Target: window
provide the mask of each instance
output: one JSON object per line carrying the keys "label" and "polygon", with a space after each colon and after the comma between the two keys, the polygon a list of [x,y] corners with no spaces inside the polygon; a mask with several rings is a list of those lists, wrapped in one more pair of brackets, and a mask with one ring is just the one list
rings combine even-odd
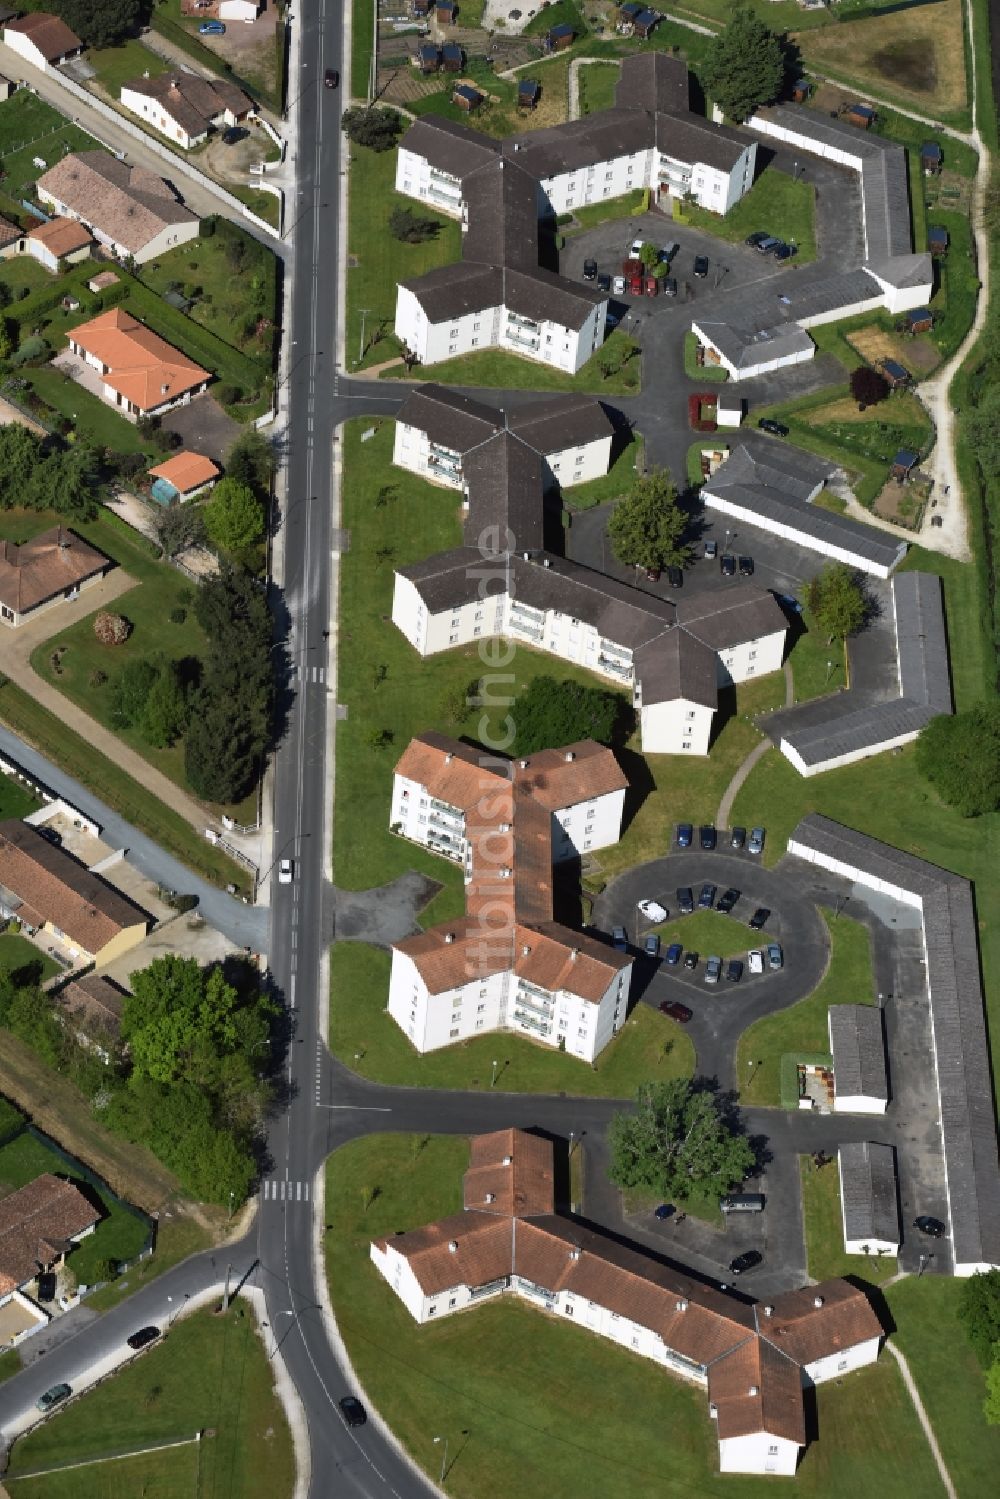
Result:
{"label": "window", "polygon": [[755,672],[755,666],[751,665],[747,667],[747,676],[753,675]]}
{"label": "window", "polygon": [[428,1308],[428,1315],[435,1315],[437,1310],[437,1305],[433,1305]]}
{"label": "window", "polygon": [[449,1299],[449,1308],[454,1308],[457,1304],[457,1298],[453,1297]]}
{"label": "window", "polygon": [[484,987],[479,990],[479,998],[485,998],[487,994],[487,989]]}
{"label": "window", "polygon": [[484,611],[480,609],[475,612],[474,617],[475,620],[482,620],[484,616]]}
{"label": "window", "polygon": [[462,1003],[462,997],[460,993],[452,998],[453,1009],[460,1008]]}
{"label": "window", "polygon": [[473,632],[474,636],[480,636],[482,632],[481,626],[476,626]]}
{"label": "window", "polygon": [[13,621],[15,616],[14,611],[4,604],[0,608],[0,616],[6,620]]}
{"label": "window", "polygon": [[454,354],[457,350],[457,344],[449,344],[449,352]]}
{"label": "window", "polygon": [[690,710],[686,713],[686,717],[689,721],[695,719],[696,715],[695,710]]}
{"label": "window", "polygon": [[691,747],[691,741],[682,741],[682,750],[689,750]]}
{"label": "window", "polygon": [[613,172],[609,171],[605,173],[605,181],[611,181],[613,177]]}
{"label": "window", "polygon": [[757,650],[751,650],[748,654],[749,660],[755,660],[757,655]]}
{"label": "window", "polygon": [[565,1314],[570,1316],[574,1315],[574,1309],[573,1305],[568,1302],[564,1304],[564,1310]]}
{"label": "window", "polygon": [[402,800],[407,801],[409,798],[409,789],[404,789],[401,794]]}
{"label": "window", "polygon": [[450,1030],[449,1034],[451,1039],[457,1038],[459,1035],[459,1029],[455,1028]]}
{"label": "window", "polygon": [[451,329],[449,336],[454,338],[458,336],[460,331],[457,327]]}
{"label": "window", "polygon": [[587,818],[592,818],[595,814],[595,807],[589,807],[586,814]]}
{"label": "window", "polygon": [[475,1023],[475,1027],[478,1031],[484,1027],[484,1019],[477,1019]]}
{"label": "window", "polygon": [[578,1028],[578,1036],[583,1039],[586,1039],[588,1032],[586,1026],[582,1026]]}
{"label": "window", "polygon": [[451,634],[449,637],[449,644],[457,643],[458,638],[458,634]]}
{"label": "window", "polygon": [[776,1456],[778,1453],[778,1448],[777,1444],[770,1444],[768,1450],[768,1456]]}
{"label": "window", "polygon": [[480,340],[474,337],[471,341],[472,346],[475,347],[479,346]]}
{"label": "window", "polygon": [[483,1013],[486,1007],[484,1003],[480,1003],[477,1007],[477,1013]]}
{"label": "window", "polygon": [[474,331],[479,331],[481,328],[481,323],[477,321],[478,322],[474,322],[473,327]]}

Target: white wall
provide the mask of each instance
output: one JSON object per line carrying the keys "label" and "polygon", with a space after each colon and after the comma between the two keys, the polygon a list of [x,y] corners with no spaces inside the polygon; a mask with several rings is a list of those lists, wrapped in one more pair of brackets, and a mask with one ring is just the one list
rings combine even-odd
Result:
{"label": "white wall", "polygon": [[124,107],[141,118],[152,127],[171,140],[176,142],[186,150],[207,138],[207,127],[195,135],[191,135],[170,115],[166,112],[160,102],[146,95],[123,86],[120,91],[120,100]]}
{"label": "white wall", "polygon": [[720,1471],[724,1473],[747,1473],[795,1476],[800,1449],[798,1444],[782,1437],[763,1432],[758,1432],[719,1441],[719,1457]]}
{"label": "white wall", "polygon": [[881,1336],[876,1336],[851,1347],[827,1355],[804,1367],[805,1379],[816,1386],[842,1374],[876,1362],[881,1344]]}
{"label": "white wall", "polygon": [[144,245],[133,251],[113,239],[100,225],[93,222],[91,218],[45,192],[38,192],[39,203],[50,205],[57,214],[86,224],[100,243],[124,260],[131,253],[138,263],[142,263],[198,236],[200,226],[197,220],[187,224],[166,226]]}
{"label": "white wall", "polygon": [[437,211],[450,217],[461,218],[462,210],[461,189],[459,179],[431,168],[427,159],[401,146],[398,151],[395,187],[397,191],[427,204]]}
{"label": "white wall", "polygon": [[887,1108],[887,1101],[863,1095],[842,1095],[835,1090],[835,1113],[884,1114]]}
{"label": "white wall", "polygon": [[650,753],[697,755],[704,756],[708,754],[714,713],[714,709],[682,699],[674,701],[641,705],[640,714],[643,750]]}
{"label": "white wall", "polygon": [[650,186],[655,150],[647,148],[540,180],[539,193],[540,213],[560,215],[581,206],[623,196],[636,189]]}
{"label": "white wall", "polygon": [[920,735],[918,730],[886,739],[870,746],[827,759],[808,766],[791,744],[782,738],[779,745],[780,750],[801,775],[807,778],[816,775],[884,753],[889,750],[914,741]]}
{"label": "white wall", "polygon": [[793,837],[788,841],[787,852],[793,856],[842,876],[865,887],[886,895],[922,912],[922,900],[918,894],[875,876],[870,872],[801,843]]}
{"label": "white wall", "polygon": [[[874,296],[863,300],[831,308],[813,315],[797,318],[798,325],[807,329],[859,315],[865,312],[881,309],[887,305],[885,296]],[[908,305],[922,305],[919,301]]]}
{"label": "white wall", "polygon": [[894,314],[926,306],[933,294],[933,281],[932,276],[928,281],[917,286],[896,287],[871,270],[869,272],[884,290],[882,301],[887,310]]}
{"label": "white wall", "polygon": [[772,534],[792,541],[824,556],[828,556],[876,577],[887,579],[894,568],[906,553],[906,543],[900,541],[894,563],[890,566],[877,564],[844,546],[842,547],[819,539],[791,524],[773,521],[761,515],[749,505],[743,506],[727,497],[724,498],[712,492],[710,479],[702,491],[702,498],[707,507],[742,520],[766,530]]}
{"label": "white wall", "polygon": [[740,643],[719,651],[717,678],[720,687],[743,682],[781,669],[783,659],[786,630],[780,630],[766,636]]}
{"label": "white wall", "polygon": [[596,439],[588,443],[561,449],[547,455],[546,469],[563,488],[590,481],[607,473],[610,464],[612,439],[610,433],[607,437]]}
{"label": "white wall", "polygon": [[592,798],[552,813],[553,862],[576,857],[589,850],[608,847],[617,843],[620,837],[625,795],[623,789]]}
{"label": "white wall", "polygon": [[448,449],[439,444],[432,444],[425,430],[397,421],[395,426],[393,460],[394,464],[417,474],[431,482],[459,490],[463,488],[461,456],[457,449]]}

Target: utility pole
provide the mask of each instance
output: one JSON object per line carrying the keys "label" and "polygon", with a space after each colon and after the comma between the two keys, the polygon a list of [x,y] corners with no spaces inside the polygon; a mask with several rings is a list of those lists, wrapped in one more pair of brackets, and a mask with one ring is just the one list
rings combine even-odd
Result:
{"label": "utility pole", "polygon": [[222,1309],[223,1313],[228,1311],[230,1299],[230,1281],[232,1269],[231,1261],[227,1266],[225,1285]]}
{"label": "utility pole", "polygon": [[360,364],[364,357],[365,349],[365,320],[367,315],[372,309],[361,308],[361,334],[358,361]]}

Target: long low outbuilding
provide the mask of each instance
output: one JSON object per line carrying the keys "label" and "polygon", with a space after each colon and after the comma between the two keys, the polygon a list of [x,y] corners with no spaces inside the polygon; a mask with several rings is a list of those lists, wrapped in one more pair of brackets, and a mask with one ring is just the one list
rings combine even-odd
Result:
{"label": "long low outbuilding", "polygon": [[898,1254],[901,1236],[895,1152],[891,1145],[866,1141],[841,1144],[838,1151],[841,1212],[845,1253],[876,1256]]}
{"label": "long low outbuilding", "polygon": [[882,1017],[881,1010],[869,1004],[832,1005],[828,1010],[828,1031],[833,1062],[835,1098],[836,1112],[884,1113],[888,1105],[889,1096]]}

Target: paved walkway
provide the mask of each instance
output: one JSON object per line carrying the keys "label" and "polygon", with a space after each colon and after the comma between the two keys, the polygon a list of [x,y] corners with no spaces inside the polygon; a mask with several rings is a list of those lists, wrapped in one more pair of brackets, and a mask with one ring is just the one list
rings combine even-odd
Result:
{"label": "paved walkway", "polygon": [[[716,814],[715,823],[716,827],[725,828],[729,826],[728,820],[736,797],[754,767],[773,746],[769,739],[764,738],[750,753],[734,774],[722,797]],[[783,668],[785,683],[785,708],[790,708],[794,702],[794,681],[790,661],[785,661]]]}
{"label": "paved walkway", "polygon": [[897,1364],[930,1448],[944,1487],[949,1499],[957,1499],[957,1494],[944,1460],[930,1421],[909,1368],[906,1358],[892,1341],[886,1340],[886,1348]]}

